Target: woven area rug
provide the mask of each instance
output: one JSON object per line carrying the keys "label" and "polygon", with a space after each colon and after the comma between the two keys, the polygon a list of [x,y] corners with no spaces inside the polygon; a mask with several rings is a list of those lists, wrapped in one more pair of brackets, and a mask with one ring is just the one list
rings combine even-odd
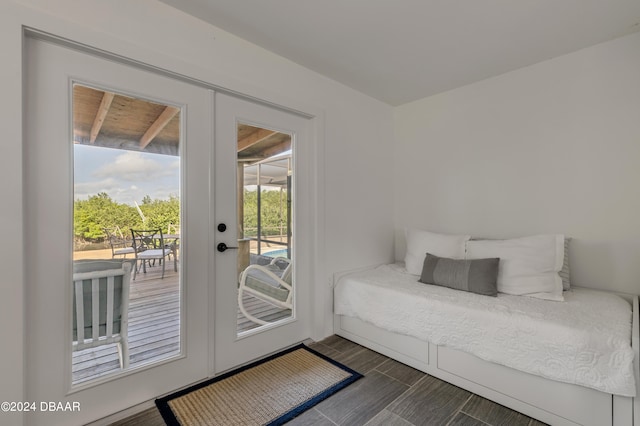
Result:
{"label": "woven area rug", "polygon": [[362,377],[362,375],[335,361],[303,345],[299,345],[260,361],[157,400],[156,404],[168,426],[224,425],[280,425],[292,419],[331,395]]}

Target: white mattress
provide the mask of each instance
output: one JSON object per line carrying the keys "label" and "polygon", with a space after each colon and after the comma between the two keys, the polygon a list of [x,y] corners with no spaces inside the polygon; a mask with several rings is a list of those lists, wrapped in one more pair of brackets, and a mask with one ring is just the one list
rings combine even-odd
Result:
{"label": "white mattress", "polygon": [[407,274],[401,264],[383,266],[345,276],[339,280],[334,291],[334,308],[336,314],[355,317],[384,329],[467,352],[482,359],[550,379],[584,386],[608,393],[626,396],[636,396],[631,343],[632,309],[628,302],[614,294],[584,289],[574,289],[565,293],[565,302],[557,302],[503,294],[494,298],[416,282],[419,276]]}

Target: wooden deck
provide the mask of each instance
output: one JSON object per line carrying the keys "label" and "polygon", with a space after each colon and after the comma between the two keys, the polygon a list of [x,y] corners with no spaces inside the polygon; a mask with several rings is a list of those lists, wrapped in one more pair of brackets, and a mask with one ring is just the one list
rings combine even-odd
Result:
{"label": "wooden deck", "polygon": [[[167,358],[177,354],[180,347],[180,323],[178,274],[173,271],[173,262],[169,261],[166,266],[164,279],[161,279],[161,267],[148,268],[146,274],[139,272],[135,281],[131,281],[128,337],[130,356],[130,368],[135,368]],[[74,352],[72,364],[73,383],[77,384],[120,371],[118,353],[115,345],[107,345],[100,347]],[[245,296],[245,305],[252,314],[267,321],[275,321],[292,315],[290,310],[282,310],[250,296]],[[244,317],[238,309],[237,324],[238,332],[246,331],[259,326]]]}

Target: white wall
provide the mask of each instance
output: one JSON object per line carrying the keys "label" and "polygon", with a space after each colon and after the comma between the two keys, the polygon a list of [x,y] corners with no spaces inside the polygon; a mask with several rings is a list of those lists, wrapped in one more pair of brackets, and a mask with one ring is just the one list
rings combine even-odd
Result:
{"label": "white wall", "polygon": [[[7,239],[6,243],[0,244],[0,269],[2,273],[0,279],[0,338],[2,342],[0,353],[0,401],[20,401],[24,394],[23,374],[24,370],[23,352],[24,306],[24,290],[23,283],[24,275],[22,231],[23,208],[22,203],[22,187],[21,138],[22,90],[20,82],[21,64],[21,40],[19,24],[3,13],[0,6],[0,55],[3,63],[0,67],[0,91],[4,100],[0,105],[0,128],[2,132],[0,163],[0,174],[2,207],[0,209],[0,221],[3,225],[3,233]],[[4,423],[9,415],[0,413],[0,423]],[[17,419],[17,415],[12,417],[8,424]]]}
{"label": "white wall", "polygon": [[21,24],[31,27],[258,98],[316,115],[316,141],[321,147],[317,160],[321,192],[317,197],[320,225],[318,238],[324,242],[318,253],[314,301],[317,339],[332,332],[331,291],[327,283],[333,272],[372,263],[389,261],[393,256],[393,209],[390,203],[379,203],[378,190],[386,194],[392,193],[392,182],[388,175],[376,172],[386,167],[393,138],[393,116],[391,107],[337,83],[154,0],[73,1],[24,0],[0,3],[0,50],[3,60],[0,83],[3,101],[0,105],[0,126],[3,130],[3,154],[0,158],[0,179],[3,183],[1,218],[4,230],[0,263],[3,273],[0,301],[2,347],[0,400],[21,400],[23,393],[23,364],[24,296],[23,269],[29,264],[22,251],[22,150],[21,139],[22,81]]}
{"label": "white wall", "polygon": [[605,288],[628,293],[640,293],[640,34],[635,34],[398,107],[395,111],[395,218],[398,260],[404,257],[402,228],[410,226],[450,233],[468,233],[478,237],[513,237],[539,233],[563,233],[574,238],[570,257],[573,282],[581,286]]}

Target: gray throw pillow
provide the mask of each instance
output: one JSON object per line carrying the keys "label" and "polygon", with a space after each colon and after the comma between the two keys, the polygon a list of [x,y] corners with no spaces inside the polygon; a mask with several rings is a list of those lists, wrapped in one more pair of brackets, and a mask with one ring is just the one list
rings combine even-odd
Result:
{"label": "gray throw pillow", "polygon": [[419,282],[427,284],[431,284],[474,293],[491,296],[497,296],[497,281],[499,262],[499,258],[473,259],[474,260],[441,258],[427,253],[423,265],[423,269]]}

